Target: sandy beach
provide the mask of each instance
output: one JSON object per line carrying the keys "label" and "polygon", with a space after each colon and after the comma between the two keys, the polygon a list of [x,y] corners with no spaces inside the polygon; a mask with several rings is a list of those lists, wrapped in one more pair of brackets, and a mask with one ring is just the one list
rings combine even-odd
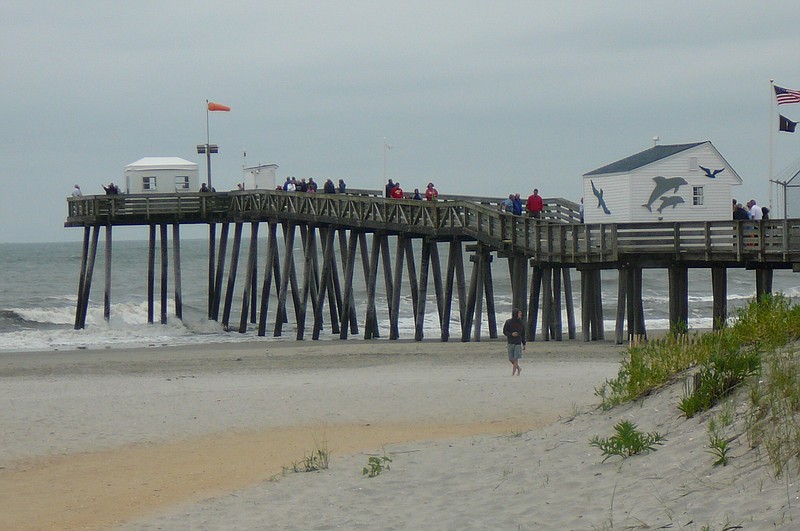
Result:
{"label": "sandy beach", "polygon": [[[606,412],[598,410],[594,388],[616,375],[624,348],[609,341],[587,343],[576,341],[530,343],[522,361],[522,376],[512,377],[503,342],[455,343],[371,341],[271,342],[183,347],[0,354],[0,504],[0,529],[501,529],[723,528],[736,524],[748,529],[795,528],[800,517],[800,492],[793,477],[774,480],[764,458],[748,446],[745,435],[733,439],[731,464],[713,468],[704,416],[687,420],[675,409],[684,387],[680,381],[641,401]],[[652,454],[604,461],[599,451],[588,444],[593,435],[610,436],[619,419],[632,419],[642,431],[666,433],[667,443]],[[322,447],[331,455],[328,470],[285,474],[286,469]],[[371,479],[361,474],[370,456],[390,456],[392,468]]]}

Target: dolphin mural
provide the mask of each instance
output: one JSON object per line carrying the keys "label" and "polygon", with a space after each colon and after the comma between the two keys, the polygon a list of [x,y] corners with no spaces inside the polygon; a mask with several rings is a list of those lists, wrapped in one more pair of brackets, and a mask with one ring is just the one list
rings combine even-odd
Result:
{"label": "dolphin mural", "polygon": [[593,193],[598,199],[598,203],[597,208],[602,208],[605,214],[610,215],[611,213],[606,204],[603,198],[603,192],[602,188],[598,190],[595,186],[593,181],[589,180],[591,185]]}
{"label": "dolphin mural", "polygon": [[657,176],[652,179],[656,184],[646,204],[641,205],[649,210],[648,211],[652,212],[651,206],[657,199],[662,197],[668,190],[673,190],[673,192],[677,192],[679,187],[683,185],[688,184],[686,180],[681,177],[666,178],[662,176]]}
{"label": "dolphin mural", "polygon": [[717,170],[713,170],[713,172],[708,168],[698,165],[698,167],[704,171],[707,177],[711,178],[715,178],[718,173],[723,172],[725,168],[724,168]]}
{"label": "dolphin mural", "polygon": [[664,196],[659,199],[662,201],[660,205],[656,210],[660,213],[666,208],[671,207],[674,209],[678,204],[685,203],[684,199],[679,196]]}

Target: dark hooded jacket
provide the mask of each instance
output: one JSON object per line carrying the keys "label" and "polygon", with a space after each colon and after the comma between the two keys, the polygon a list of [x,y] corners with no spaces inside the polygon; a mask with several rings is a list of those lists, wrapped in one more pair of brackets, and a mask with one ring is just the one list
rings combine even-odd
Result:
{"label": "dark hooded jacket", "polygon": [[[526,345],[525,328],[525,324],[522,319],[518,318],[518,310],[515,309],[511,318],[506,321],[503,328],[503,333],[507,338],[509,344],[519,344]],[[513,336],[513,332],[517,332],[518,336]]]}

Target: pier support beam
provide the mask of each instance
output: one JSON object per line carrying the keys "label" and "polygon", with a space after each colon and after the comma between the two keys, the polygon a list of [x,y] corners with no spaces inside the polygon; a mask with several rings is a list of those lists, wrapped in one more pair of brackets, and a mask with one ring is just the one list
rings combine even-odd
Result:
{"label": "pier support beam", "polygon": [[712,311],[713,325],[713,330],[720,330],[725,327],[727,320],[727,269],[724,267],[711,267],[713,307]]}
{"label": "pier support beam", "polygon": [[[601,280],[601,271],[598,269],[585,269],[580,271],[581,277],[581,296],[582,300],[581,305],[582,332],[583,340],[587,342],[604,339],[604,329],[602,305]],[[621,330],[619,342],[621,343]]]}
{"label": "pier support beam", "polygon": [[688,268],[680,265],[675,265],[668,268],[669,288],[669,313],[670,331],[674,333],[685,333],[688,329]]}
{"label": "pier support beam", "polygon": [[183,319],[182,310],[182,288],[181,265],[180,236],[180,224],[174,222],[173,227],[173,265],[174,287],[174,294],[175,314],[177,318],[181,320]]}
{"label": "pier support beam", "polygon": [[110,299],[111,287],[112,243],[112,225],[106,225],[105,229],[105,259],[104,268],[105,272],[104,301],[104,319],[106,322],[110,321],[110,311],[111,303]]}

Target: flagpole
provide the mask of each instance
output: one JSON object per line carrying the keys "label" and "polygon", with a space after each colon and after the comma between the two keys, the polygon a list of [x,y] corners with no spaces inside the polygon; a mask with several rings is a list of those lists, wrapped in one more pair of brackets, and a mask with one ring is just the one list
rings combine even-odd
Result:
{"label": "flagpole", "polygon": [[206,100],[206,104],[205,106],[206,110],[207,134],[206,150],[207,166],[207,185],[209,190],[213,189],[212,188],[211,175],[211,168],[210,170],[211,162],[210,135],[209,118],[209,100]]}
{"label": "flagpole", "polygon": [[383,139],[383,182],[378,191],[382,191],[385,187],[387,182],[387,140],[385,136]]}
{"label": "flagpole", "polygon": [[773,168],[774,146],[774,112],[775,102],[774,79],[770,79],[770,110],[769,131],[770,131],[769,138],[769,161],[768,165],[769,195],[769,201],[768,206],[771,212],[773,208]]}

